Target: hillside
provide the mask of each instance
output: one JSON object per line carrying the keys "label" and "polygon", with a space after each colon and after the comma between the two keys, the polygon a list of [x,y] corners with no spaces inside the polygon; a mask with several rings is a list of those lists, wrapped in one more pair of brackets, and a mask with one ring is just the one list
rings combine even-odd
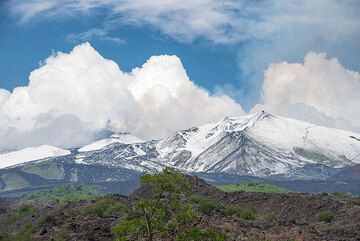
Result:
{"label": "hillside", "polygon": [[[180,183],[183,179],[191,189],[190,193],[181,191],[180,206],[173,202],[167,191],[160,197],[161,210],[169,204],[173,205],[161,219],[161,227],[154,226],[154,230],[160,230],[154,233],[154,240],[322,240],[356,240],[360,235],[360,199],[350,197],[336,197],[328,195],[314,195],[294,193],[285,194],[242,192],[224,192],[208,184],[200,178],[188,176],[181,176]],[[140,240],[146,237],[146,233],[135,227],[141,227],[141,223],[134,226],[132,222],[136,220],[129,210],[136,209],[140,203],[150,203],[155,186],[147,184],[129,196],[111,195],[64,203],[31,201],[23,202],[16,205],[0,204],[1,210],[0,214],[3,240],[19,240],[30,236],[32,240],[47,240],[51,237],[57,240],[112,240],[124,235],[130,240]],[[162,182],[161,176],[154,177],[148,176],[146,180],[157,183]],[[179,210],[187,221],[183,223],[175,218]],[[127,230],[133,230],[129,234]],[[187,211],[183,213],[184,207]]]}
{"label": "hillside", "polygon": [[251,182],[253,183],[237,184],[231,184],[219,186],[217,186],[219,189],[228,192],[232,192],[241,191],[252,192],[271,193],[281,193],[286,194],[284,193],[289,193],[289,190],[284,188],[279,187],[269,183],[261,183]]}
{"label": "hillside", "polygon": [[360,164],[356,164],[358,165],[348,167],[336,173],[332,176],[331,175],[330,180],[360,180]]}

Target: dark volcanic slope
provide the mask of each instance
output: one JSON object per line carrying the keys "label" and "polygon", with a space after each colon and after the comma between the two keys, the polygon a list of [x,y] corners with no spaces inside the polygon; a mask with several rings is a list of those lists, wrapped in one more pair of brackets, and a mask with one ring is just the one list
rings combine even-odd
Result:
{"label": "dark volcanic slope", "polygon": [[360,164],[357,165],[353,166],[352,166],[342,170],[330,177],[330,180],[360,180]]}
{"label": "dark volcanic slope", "polygon": [[[292,194],[286,195],[266,193],[248,193],[244,192],[226,193],[210,185],[198,177],[185,176],[186,181],[192,186],[194,193],[212,200],[221,205],[234,204],[244,207],[252,206],[257,212],[255,220],[246,220],[233,216],[229,216],[220,208],[216,209],[209,215],[199,213],[201,219],[192,225],[204,228],[214,228],[230,232],[226,240],[327,240],[331,241],[342,240],[360,240],[360,200],[356,198],[344,197],[338,198],[328,195]],[[40,227],[36,228],[32,236],[32,240],[49,240],[58,234],[60,230],[69,230],[68,240],[112,240],[111,228],[122,220],[124,215],[113,213],[100,217],[93,214],[88,214],[81,212],[95,201],[80,201],[71,203],[59,204],[51,204],[37,203],[33,205],[39,210],[11,224],[2,224],[5,231],[10,233],[20,229],[28,223],[36,223],[40,217],[48,217]],[[146,197],[149,191],[147,187],[142,187],[129,196],[110,195],[99,199],[115,200],[129,206],[137,200]],[[325,210],[330,211],[334,214],[334,220],[330,223],[319,222],[316,217],[318,213]],[[0,220],[5,220],[7,215],[13,211],[8,205],[0,205],[6,209],[7,213],[0,214]],[[274,222],[265,221],[265,216],[273,212],[278,216]]]}
{"label": "dark volcanic slope", "polygon": [[[293,193],[288,195],[269,193],[258,193],[242,192],[226,193],[208,184],[202,179],[195,177],[187,177],[187,181],[190,183],[196,193],[204,196],[221,204],[235,204],[241,206],[253,206],[256,208],[258,215],[263,217],[274,211],[278,216],[278,222],[274,226],[266,224],[261,220],[249,221],[232,222],[234,229],[244,230],[255,229],[261,230],[261,233],[273,236],[278,236],[282,233],[286,234],[289,231],[300,240],[360,240],[360,198],[351,199],[351,204],[349,200],[336,198],[326,194],[309,194]],[[333,212],[335,217],[333,222],[329,224],[318,222],[316,216],[320,211],[329,211]],[[217,216],[211,217],[211,222],[220,224],[225,220],[219,221]]]}

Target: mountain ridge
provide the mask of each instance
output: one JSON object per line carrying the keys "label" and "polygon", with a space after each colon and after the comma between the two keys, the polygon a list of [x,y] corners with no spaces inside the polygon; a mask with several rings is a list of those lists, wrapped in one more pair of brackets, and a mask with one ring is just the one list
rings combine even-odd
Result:
{"label": "mountain ridge", "polygon": [[[126,168],[140,172],[147,171],[153,172],[158,171],[165,167],[173,167],[185,172],[222,172],[231,174],[294,179],[325,179],[334,174],[337,169],[355,165],[360,163],[360,135],[356,133],[330,128],[318,126],[306,122],[273,115],[264,111],[253,114],[239,117],[226,117],[220,121],[179,131],[165,138],[157,140],[145,141],[128,133],[113,134],[108,138],[96,141],[74,151],[63,158],[70,163]],[[50,156],[42,161],[49,162],[57,159]]]}

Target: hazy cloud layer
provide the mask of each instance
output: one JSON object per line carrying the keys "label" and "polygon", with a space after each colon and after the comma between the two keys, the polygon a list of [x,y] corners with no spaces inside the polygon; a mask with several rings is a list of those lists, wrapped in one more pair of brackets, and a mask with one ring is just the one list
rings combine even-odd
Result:
{"label": "hazy cloud layer", "polygon": [[92,40],[96,39],[97,40],[110,42],[114,44],[124,44],[127,42],[121,38],[117,37],[111,36],[109,28],[93,28],[84,32],[68,34],[66,37],[67,40],[74,43],[83,42],[85,42],[91,39]]}
{"label": "hazy cloud layer", "polygon": [[[100,8],[107,9],[111,20],[114,24],[126,25],[149,26],[159,29],[162,33],[182,41],[191,41],[198,37],[204,37],[216,43],[227,43],[237,41],[240,37],[237,28],[240,21],[234,21],[236,18],[235,12],[247,4],[232,0],[217,1],[215,0],[202,0],[198,1],[182,0],[140,0],[136,1],[130,0],[92,0],[88,1],[78,0],[44,0],[40,1],[34,0],[11,0],[9,3],[10,10],[15,14],[19,14],[21,23],[37,17],[71,17],[80,14],[89,14],[92,10]],[[249,9],[243,9],[250,12],[253,10]]]}
{"label": "hazy cloud layer", "polygon": [[339,33],[344,34],[359,33],[359,18],[360,5],[357,0],[342,1],[338,0],[324,0],[314,1],[310,0],[270,1],[226,0],[221,1],[211,0],[201,0],[197,1],[187,0],[91,0],[87,1],[79,0],[10,0],[8,5],[12,13],[19,15],[20,21],[25,22],[37,17],[73,17],[80,13],[87,15],[93,10],[101,8],[109,10],[110,20],[118,24],[143,25],[148,25],[160,30],[165,34],[183,41],[191,41],[198,37],[203,37],[215,43],[232,43],[245,40],[250,38],[265,39],[271,36],[284,36],[290,32],[311,32],[305,28],[317,28],[314,33],[304,39],[304,43],[315,37],[315,33],[321,37],[327,36],[331,41],[340,38]]}
{"label": "hazy cloud layer", "polygon": [[100,137],[104,131],[127,131],[146,139],[166,136],[178,130],[218,120],[228,115],[240,115],[244,114],[240,105],[227,96],[212,96],[205,90],[197,86],[190,81],[180,60],[175,56],[164,55],[151,57],[142,67],[133,69],[129,74],[121,71],[116,63],[103,57],[87,43],[76,46],[69,54],[59,52],[46,60],[41,67],[31,72],[28,86],[15,88],[12,93],[5,90],[0,89],[0,149],[15,149],[47,143],[60,147],[73,147],[86,144]]}
{"label": "hazy cloud layer", "polygon": [[273,64],[265,71],[264,80],[262,87],[261,99],[262,103],[255,106],[253,110],[265,109],[277,114],[296,118],[319,124],[335,127],[349,129],[360,132],[360,73],[346,69],[339,62],[336,58],[328,58],[325,53],[318,53],[310,52],[305,56],[304,63],[289,63],[285,62]]}

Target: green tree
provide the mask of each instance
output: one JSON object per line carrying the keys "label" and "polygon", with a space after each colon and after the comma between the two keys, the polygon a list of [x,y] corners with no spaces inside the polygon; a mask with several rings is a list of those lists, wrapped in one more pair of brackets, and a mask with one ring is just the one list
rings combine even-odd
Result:
{"label": "green tree", "polygon": [[186,196],[189,193],[190,189],[184,180],[180,172],[174,170],[166,167],[162,172],[153,175],[146,173],[140,178],[142,186],[151,190],[147,197],[141,199],[135,204],[125,220],[121,223],[114,227],[113,231],[118,241],[119,240],[126,240],[129,235],[136,233],[141,234],[151,241],[154,239],[154,235],[161,237],[177,232],[177,228],[187,222],[195,220],[197,217],[190,204],[182,203],[182,197]]}

